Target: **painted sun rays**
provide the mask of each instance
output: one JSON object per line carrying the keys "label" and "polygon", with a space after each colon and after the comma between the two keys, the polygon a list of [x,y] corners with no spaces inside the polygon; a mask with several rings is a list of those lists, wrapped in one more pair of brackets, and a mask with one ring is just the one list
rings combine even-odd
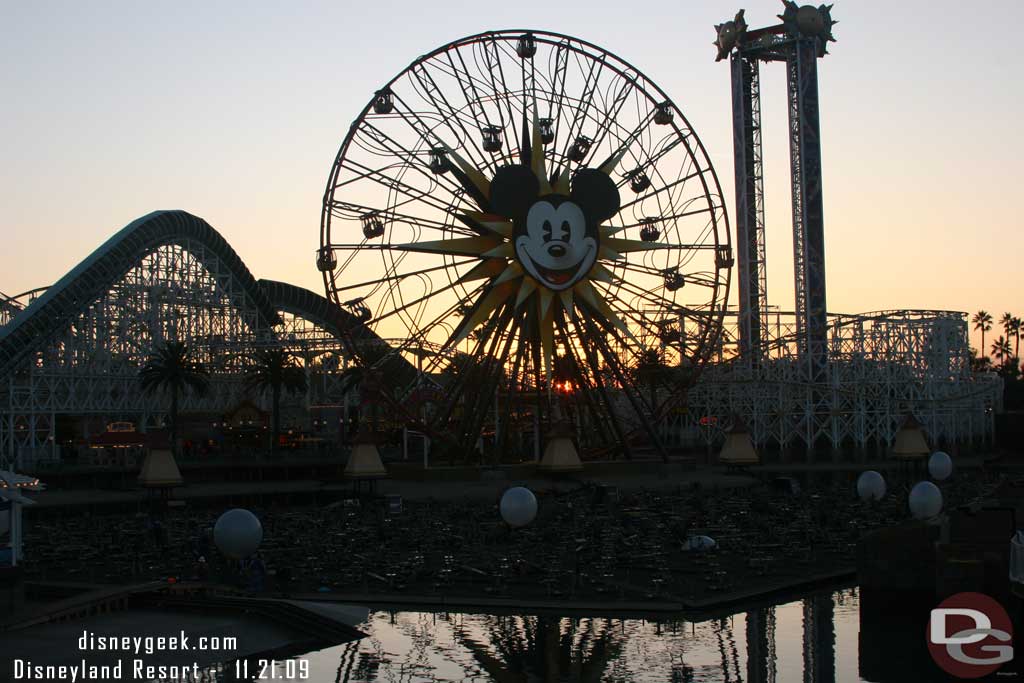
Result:
{"label": "painted sun rays", "polygon": [[[546,376],[549,386],[554,363],[554,341],[559,310],[571,322],[579,315],[595,318],[604,326],[610,325],[628,337],[634,336],[594,282],[616,285],[621,279],[604,263],[621,259],[625,253],[666,248],[663,244],[614,237],[622,228],[604,223],[594,226],[598,251],[592,265],[570,287],[556,290],[530,273],[517,253],[515,242],[518,218],[496,210],[492,198],[492,180],[447,144],[443,149],[449,168],[477,207],[452,216],[471,229],[477,235],[393,245],[396,250],[475,258],[480,260],[458,280],[464,283],[485,280],[476,297],[468,306],[444,347],[453,348],[508,305],[528,313],[524,316],[513,316],[508,320],[511,327],[521,320],[525,329],[509,330],[522,340],[540,344]],[[572,202],[573,169],[568,162],[550,173],[534,104],[531,126],[524,112],[518,166],[529,169],[536,183],[536,192],[542,201]],[[595,169],[609,178],[626,152],[623,148]]]}

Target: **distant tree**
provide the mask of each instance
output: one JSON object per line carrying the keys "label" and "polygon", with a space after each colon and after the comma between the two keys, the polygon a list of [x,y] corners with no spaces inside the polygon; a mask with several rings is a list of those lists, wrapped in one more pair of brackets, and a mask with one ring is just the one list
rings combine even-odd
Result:
{"label": "distant tree", "polygon": [[991,349],[992,355],[1003,365],[1012,359],[1012,352],[1009,340],[1000,334],[997,340],[993,342]]}
{"label": "distant tree", "polygon": [[1014,358],[1018,359],[1020,358],[1019,351],[1020,338],[1022,329],[1024,322],[1018,317],[1013,317],[1011,321],[1011,326],[1010,333],[1012,333],[1015,338]]}
{"label": "distant tree", "polygon": [[1018,385],[1019,385],[1021,374],[1021,368],[1016,359],[1011,359],[1000,368],[999,373],[1005,382],[1004,392],[1004,396],[1007,403],[1016,405],[1019,401],[1008,400],[1013,396],[1019,393]]}
{"label": "distant tree", "polygon": [[631,373],[635,382],[639,385],[648,387],[651,410],[657,412],[657,388],[664,386],[669,386],[675,377],[675,370],[665,362],[662,352],[657,349],[646,349],[642,353]]}
{"label": "distant tree", "polygon": [[354,392],[359,398],[359,415],[363,427],[372,432],[378,429],[380,407],[381,401],[390,401],[392,397],[381,371],[375,368],[358,365],[351,365],[342,372],[339,386],[348,401],[349,392]]}
{"label": "distant tree", "polygon": [[979,310],[973,317],[974,329],[981,331],[982,337],[980,351],[983,356],[985,355],[985,333],[990,330],[991,330],[993,321],[991,314],[984,310]]}
{"label": "distant tree", "polygon": [[999,321],[1002,328],[1007,339],[1008,339],[1012,336],[1013,318],[1012,314],[1008,312],[1005,312]]}
{"label": "distant tree", "polygon": [[971,350],[971,367],[973,372],[986,372],[991,371],[992,367],[991,359],[988,357],[979,355],[978,350],[972,347]]}
{"label": "distant tree", "polygon": [[194,351],[183,342],[171,341],[158,346],[149,356],[139,372],[139,380],[142,390],[150,395],[160,392],[168,392],[171,398],[170,415],[170,433],[172,450],[176,455],[179,447],[177,442],[179,423],[178,416],[180,400],[188,390],[199,396],[205,395],[209,389],[209,373],[195,358]]}
{"label": "distant tree", "polygon": [[347,367],[341,372],[339,382],[341,392],[346,393],[358,390],[368,370],[364,367],[359,365],[354,364]]}
{"label": "distant tree", "polygon": [[280,432],[280,401],[282,393],[296,394],[306,391],[307,383],[305,372],[290,352],[277,348],[259,350],[250,356],[253,364],[246,376],[245,383],[247,389],[259,393],[270,390],[272,399],[271,451],[275,451],[278,447]]}

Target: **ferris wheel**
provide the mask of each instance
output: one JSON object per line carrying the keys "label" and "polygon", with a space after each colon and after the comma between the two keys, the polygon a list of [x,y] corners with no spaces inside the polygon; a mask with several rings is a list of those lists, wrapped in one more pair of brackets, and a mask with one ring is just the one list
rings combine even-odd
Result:
{"label": "ferris wheel", "polygon": [[[363,365],[382,367],[400,356],[419,369],[418,383],[431,382],[440,389],[431,406],[410,408],[425,429],[448,434],[469,447],[493,427],[496,440],[513,438],[520,422],[572,417],[582,446],[625,443],[640,430],[653,435],[653,424],[678,392],[679,380],[658,384],[658,372],[696,369],[706,359],[719,332],[728,292],[732,256],[722,191],[704,147],[676,105],[640,71],[609,52],[573,37],[538,31],[512,30],[481,33],[447,44],[416,60],[375,94],[351,126],[333,165],[325,191],[317,262],[329,297],[352,315],[352,350]],[[370,339],[401,339],[385,349]],[[392,386],[397,395],[415,388]]]}

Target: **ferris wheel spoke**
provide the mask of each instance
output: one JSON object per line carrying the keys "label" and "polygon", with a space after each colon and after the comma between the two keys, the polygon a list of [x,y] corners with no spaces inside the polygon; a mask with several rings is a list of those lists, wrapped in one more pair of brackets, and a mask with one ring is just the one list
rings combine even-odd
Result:
{"label": "ferris wheel spoke", "polygon": [[[584,81],[583,91],[579,99],[580,103],[575,109],[572,122],[569,127],[569,133],[563,142],[562,157],[566,159],[570,158],[570,151],[578,136],[582,134],[583,125],[586,120],[592,104],[593,94],[604,68],[604,57],[590,63],[588,71]],[[584,164],[593,153],[595,148],[591,147],[588,153],[580,163]]]}
{"label": "ferris wheel spoke", "polygon": [[401,348],[408,350],[414,347],[420,347],[426,344],[435,344],[439,353],[435,353],[434,358],[428,365],[428,369],[435,368],[435,364],[441,356],[440,352],[445,350],[444,345],[425,339],[432,329],[443,327],[446,341],[455,333],[454,329],[444,323],[444,320],[455,315],[460,307],[464,305],[460,299],[450,305],[434,318],[428,322],[419,326],[417,331],[403,342]]}
{"label": "ferris wheel spoke", "polygon": [[[472,402],[477,408],[472,422],[468,425],[467,434],[472,435],[480,433],[492,403],[491,397],[495,395],[509,357],[514,339],[514,335],[507,333],[516,314],[513,306],[508,306],[504,324],[498,323],[503,332],[494,335],[486,360],[486,366],[483,373],[482,391],[478,394],[479,400]],[[499,342],[504,341],[499,351]]]}
{"label": "ferris wheel spoke", "polygon": [[[641,274],[654,276],[658,278],[663,278],[665,274],[665,270],[636,263],[618,263],[617,268]],[[712,287],[716,286],[716,282],[690,273],[683,273],[686,284],[697,284],[701,286]],[[628,279],[624,278],[620,278],[623,285],[636,286],[630,283]]]}
{"label": "ferris wheel spoke", "polygon": [[[531,57],[530,59],[521,59],[521,81],[523,85],[522,90],[522,110],[525,114],[533,110],[533,115],[539,118],[539,116],[536,87],[536,69],[535,58]],[[527,61],[529,67],[527,70]]]}
{"label": "ferris wheel spoke", "polygon": [[[412,73],[423,88],[425,97],[443,116],[444,123],[453,134],[456,140],[464,140],[465,144],[462,148],[469,152],[466,145],[472,145],[472,152],[467,155],[479,165],[486,155],[476,142],[479,131],[470,132],[465,126],[463,113],[450,102],[427,69],[422,64],[417,67],[412,69]],[[466,102],[472,109],[472,103],[467,96]],[[459,128],[458,132],[453,124],[457,124]],[[461,139],[459,133],[459,130],[462,134]],[[463,91],[464,97],[467,92]]]}
{"label": "ferris wheel spoke", "polygon": [[[678,139],[673,136],[674,143],[661,150],[652,153],[646,149],[641,138],[644,132],[650,129],[650,123],[653,118],[653,111],[650,111],[635,128],[625,133],[620,139],[619,145],[608,158],[612,158],[616,155],[628,156],[632,162],[628,173],[635,175],[640,173],[649,174],[655,174],[658,179],[662,180],[661,185],[666,184],[657,169],[658,162],[663,158],[679,144]],[[632,179],[632,175],[624,175],[617,185],[622,186]],[[640,146],[640,154],[633,151],[636,144]]]}
{"label": "ferris wheel spoke", "polygon": [[[405,278],[432,273],[445,270],[451,266],[448,264],[441,264],[443,265],[434,266],[404,273],[395,273],[379,279],[366,281],[350,285],[336,287],[336,291],[341,292],[357,289],[367,286],[372,285],[397,282]],[[458,262],[453,265],[463,265],[477,262],[475,259],[467,259]]]}
{"label": "ferris wheel spoke", "polygon": [[348,159],[343,165],[344,169],[361,174],[357,177],[336,185],[331,189],[338,191],[361,180],[368,180],[389,190],[404,195],[410,202],[421,202],[441,212],[447,213],[451,206],[435,199],[426,191],[407,184],[400,180],[393,178],[354,161]]}
{"label": "ferris wheel spoke", "polygon": [[[636,307],[631,307],[618,304],[612,304],[612,308],[620,318],[627,322],[627,329],[631,323],[634,330],[642,331],[650,328],[656,324],[656,321]],[[666,312],[658,314],[663,316],[668,315],[669,311],[664,311]],[[621,338],[623,342],[626,339]]]}
{"label": "ferris wheel spoke", "polygon": [[[649,325],[651,321],[640,307],[627,305],[620,296],[608,303],[609,307],[621,318],[632,320],[641,329]],[[663,311],[668,314],[680,309],[681,307],[673,302],[665,300],[655,296],[649,296],[642,290],[628,291],[636,299],[649,305],[656,310]]]}
{"label": "ferris wheel spoke", "polygon": [[[448,409],[445,416],[444,421],[449,419],[456,404],[465,397],[467,385],[479,384],[479,376],[481,368],[478,363],[478,359],[484,359],[489,360],[493,358],[493,347],[501,335],[492,334],[502,321],[507,325],[512,316],[512,307],[506,305],[500,311],[496,312],[480,330],[474,341],[474,346],[471,353],[465,354],[454,386],[448,393]],[[464,405],[468,403],[472,406],[478,405],[481,401],[463,401]],[[492,347],[489,354],[485,347],[490,340]]]}
{"label": "ferris wheel spoke", "polygon": [[659,161],[668,155],[672,151],[678,147],[691,133],[681,136],[667,135],[664,139],[665,143],[655,148],[655,151],[649,155],[645,163],[647,167],[656,167]]}
{"label": "ferris wheel spoke", "polygon": [[[373,317],[371,322],[378,323],[383,320],[398,314],[433,297],[454,289],[463,283],[455,282],[416,299],[412,301],[378,316]],[[469,294],[471,296],[486,288],[486,283],[480,285]]]}
{"label": "ferris wheel spoke", "polygon": [[[479,91],[489,89],[489,82],[473,74],[466,63],[461,50],[456,50],[443,54],[444,60],[439,56],[429,61],[430,65],[440,73],[453,78],[458,86],[463,96],[463,100],[469,108],[473,115],[471,119],[478,122],[482,120],[486,123],[491,123],[485,117],[483,111],[478,109],[477,105],[480,99]],[[455,64],[452,54],[458,57],[461,68]]]}
{"label": "ferris wheel spoke", "polygon": [[[630,77],[621,74],[619,78],[622,82],[609,108],[603,113],[599,122],[597,132],[594,137],[594,148],[599,149],[612,129],[616,124],[619,116],[628,99],[629,95],[633,93],[636,82],[636,76]],[[620,150],[624,146],[628,147],[632,142],[634,135],[639,133],[631,133],[626,139],[625,146],[620,143],[618,147],[614,147],[612,152],[601,166],[621,158]],[[653,110],[646,119],[639,124],[638,130],[653,117]]]}
{"label": "ferris wheel spoke", "polygon": [[[599,334],[593,334],[598,351],[620,385],[622,393],[626,397],[638,419],[656,447],[660,450],[660,442],[655,431],[651,427],[647,419],[644,408],[647,407],[649,412],[653,414],[657,406],[650,405],[642,395],[634,391],[633,383],[628,379],[628,370],[623,364],[621,359],[609,345],[606,336]],[[615,332],[610,333],[616,336]]]}
{"label": "ferris wheel spoke", "polygon": [[[606,407],[608,419],[618,439],[620,446],[624,449],[626,456],[630,457],[627,435],[620,421],[616,407],[610,396],[602,375],[603,371],[593,344],[583,344],[582,348],[599,393]],[[583,329],[583,337],[594,333],[584,324]],[[585,319],[588,314],[584,314]]]}
{"label": "ferris wheel spoke", "polygon": [[[321,247],[341,255],[324,277],[329,296],[389,339],[388,356],[415,360],[422,377],[437,376],[446,393],[435,409],[415,417],[431,435],[469,452],[488,419],[502,425],[498,446],[516,448],[515,430],[525,415],[548,424],[562,404],[564,416],[579,425],[580,451],[613,441],[628,452],[628,439],[639,430],[649,432],[659,407],[638,386],[634,366],[654,338],[669,359],[702,360],[724,309],[719,287],[727,287],[727,272],[719,267],[725,218],[721,191],[704,149],[683,116],[641,72],[600,48],[564,36],[521,30],[474,35],[423,56],[392,80],[351,128],[333,167],[322,214]],[[634,192],[616,201],[618,212],[576,236],[567,234],[567,244],[592,236],[596,242],[569,251],[573,258],[597,258],[556,272],[541,268],[541,242],[531,246],[528,225],[490,194],[492,182],[508,183],[524,169],[536,176],[541,192],[534,205],[550,194],[574,203],[565,174],[589,167]],[[675,303],[685,285],[696,300],[690,307]],[[504,165],[518,169],[498,179],[495,174]],[[664,107],[677,114],[665,127]],[[641,172],[647,180],[631,182]]]}
{"label": "ferris wheel spoke", "polygon": [[[494,94],[498,96],[496,107],[500,113],[502,99],[508,112],[508,121],[506,122],[502,113],[501,126],[506,148],[511,152],[513,148],[508,135],[508,128],[515,125],[517,117],[513,114],[509,87],[506,81],[503,64],[500,55],[501,49],[493,36],[491,39],[482,41],[485,56],[488,60],[488,65]],[[516,152],[522,153],[517,135],[513,139],[516,143]],[[498,80],[494,80],[495,72],[497,72]]]}
{"label": "ferris wheel spoke", "polygon": [[[432,219],[396,211],[390,208],[384,217],[393,222],[403,222],[422,229],[439,231],[445,234],[468,236],[478,235],[480,233],[460,223],[456,222],[446,223]],[[353,219],[361,218],[377,210],[372,207],[348,202],[335,201],[329,202],[332,213],[340,218]]]}
{"label": "ferris wheel spoke", "polygon": [[553,119],[554,125],[554,139],[559,139],[559,132],[562,122],[562,108],[565,97],[565,90],[569,51],[565,41],[558,41],[553,57],[554,61],[551,84],[551,93],[555,94],[550,104],[548,117]]}
{"label": "ferris wheel spoke", "polygon": [[[620,208],[620,212],[633,207],[657,195],[665,196],[670,194],[673,189],[681,186],[690,181],[703,175],[703,171],[694,171],[675,180],[660,186],[657,190],[639,197],[633,201],[623,204]],[[712,208],[719,209],[722,207],[709,207],[708,211]]]}
{"label": "ferris wheel spoke", "polygon": [[436,174],[431,171],[426,163],[417,155],[406,149],[389,135],[369,122],[363,124],[362,130],[371,131],[380,137],[393,156],[403,161],[407,168],[414,170],[435,188],[448,190],[452,197],[458,199],[458,190],[464,190],[463,186],[452,183],[446,178],[447,174]]}
{"label": "ferris wheel spoke", "polygon": [[[667,299],[657,293],[657,289],[647,290],[643,289],[631,283],[628,279],[622,278],[617,284],[622,292],[632,296],[638,301],[642,301],[652,306],[668,311],[676,310],[682,307],[673,300]],[[621,301],[621,297],[617,297],[612,304],[613,308]],[[628,310],[628,307],[623,306],[622,310]]]}
{"label": "ferris wheel spoke", "polygon": [[[486,110],[482,105],[482,100],[473,76],[472,76],[466,63],[461,50],[455,50],[447,53],[454,74],[466,101],[473,111],[474,104],[477,110],[475,118],[478,122],[482,120],[485,125],[490,126],[491,122]],[[463,68],[461,72],[455,65],[451,56],[454,52]],[[486,87],[486,81],[480,80],[480,87]],[[460,73],[465,75],[466,79],[464,84]],[[469,91],[465,90],[468,84]]]}

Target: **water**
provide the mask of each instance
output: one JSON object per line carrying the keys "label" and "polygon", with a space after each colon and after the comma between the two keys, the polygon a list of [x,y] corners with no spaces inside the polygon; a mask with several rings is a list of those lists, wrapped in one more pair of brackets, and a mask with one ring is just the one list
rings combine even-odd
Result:
{"label": "water", "polygon": [[747,683],[805,681],[861,682],[858,656],[860,597],[856,588],[815,595],[789,603],[744,611],[722,618],[703,621],[582,618],[374,611],[360,628],[369,635],[364,639],[306,655],[311,680],[359,683],[373,681],[482,681],[723,682]]}

